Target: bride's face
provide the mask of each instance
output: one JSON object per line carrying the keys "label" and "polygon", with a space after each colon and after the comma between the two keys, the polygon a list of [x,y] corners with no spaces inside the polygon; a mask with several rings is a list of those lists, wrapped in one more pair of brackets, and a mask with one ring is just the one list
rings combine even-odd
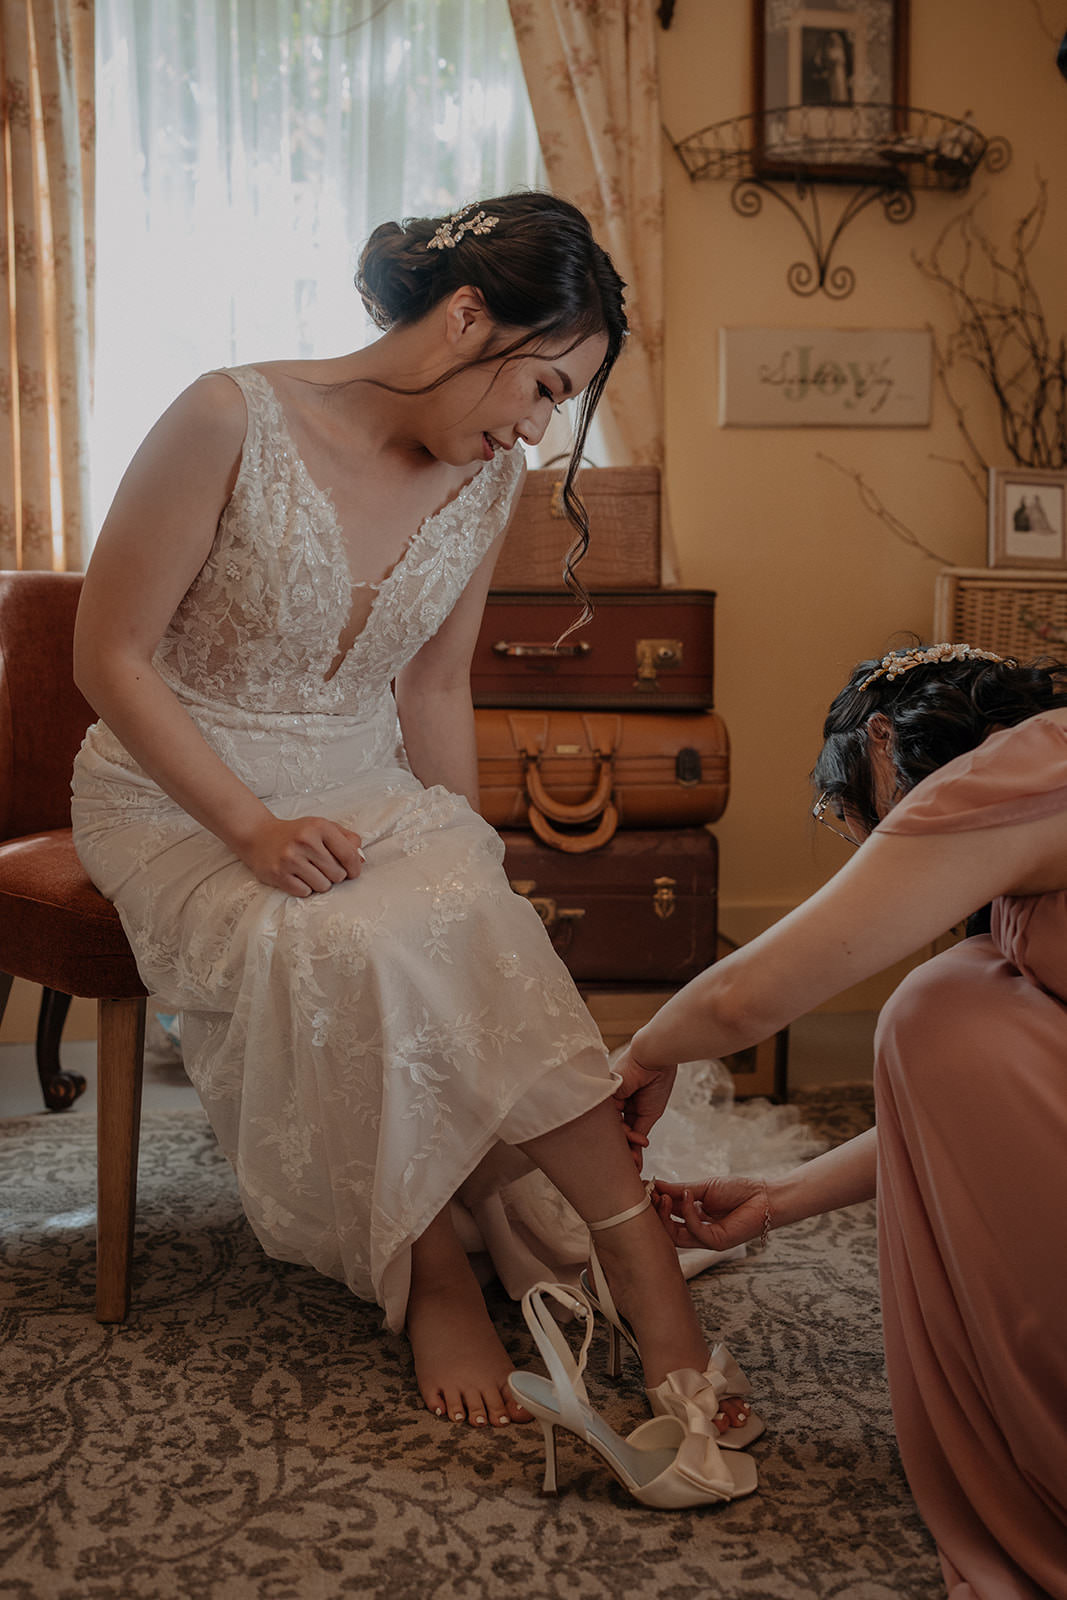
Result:
{"label": "bride's face", "polygon": [[511,450],[518,442],[533,446],[541,441],[555,408],[580,395],[602,364],[607,350],[607,336],[599,333],[576,344],[565,336],[531,341],[531,345],[503,358],[465,367],[436,391],[425,440],[426,447],[439,459],[455,465],[490,461],[498,450]]}

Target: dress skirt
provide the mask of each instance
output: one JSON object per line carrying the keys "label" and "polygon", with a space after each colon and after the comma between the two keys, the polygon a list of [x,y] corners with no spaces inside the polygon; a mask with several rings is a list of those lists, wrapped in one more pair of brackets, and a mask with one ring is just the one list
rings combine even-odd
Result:
{"label": "dress skirt", "polygon": [[509,888],[499,836],[462,799],[439,787],[425,789],[408,769],[391,700],[369,719],[249,713],[230,706],[186,705],[210,744],[278,817],[323,816],[358,831],[367,860],[359,877],[303,899],[270,888],[148,779],[103,723],[90,729],[76,765],[73,811],[76,849],[95,883],[117,906],[147,988],[169,1010],[180,1011],[184,1062],[237,1178],[249,1222],[270,1256],[315,1267],[383,1306],[391,1329],[404,1326],[412,1242],[463,1187],[482,1209],[501,1254],[502,1277],[528,1278],[547,1265],[528,1239],[517,1244],[502,1207],[484,1209],[503,1186],[531,1169],[514,1146],[569,1122],[611,1095],[616,1083],[602,1040],[533,908]]}

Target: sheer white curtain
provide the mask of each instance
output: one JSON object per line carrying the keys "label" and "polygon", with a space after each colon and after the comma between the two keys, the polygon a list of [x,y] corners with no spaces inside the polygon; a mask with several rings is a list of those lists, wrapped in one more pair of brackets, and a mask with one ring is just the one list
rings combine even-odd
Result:
{"label": "sheer white curtain", "polygon": [[287,356],[336,355],[365,343],[373,334],[351,282],[355,258],[366,235],[383,219],[448,212],[473,197],[546,182],[506,0],[109,0],[97,0],[97,316],[93,444],[93,521],[97,530],[122,471],[151,422],[186,384],[209,367]]}

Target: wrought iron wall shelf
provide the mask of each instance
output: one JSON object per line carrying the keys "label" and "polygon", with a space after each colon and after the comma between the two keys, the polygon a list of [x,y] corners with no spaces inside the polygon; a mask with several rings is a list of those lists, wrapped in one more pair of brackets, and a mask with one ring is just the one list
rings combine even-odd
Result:
{"label": "wrought iron wall shelf", "polygon": [[[832,261],[844,230],[876,200],[890,223],[903,223],[914,215],[917,189],[965,192],[979,166],[996,173],[1008,166],[1012,152],[1005,138],[986,138],[973,124],[929,111],[878,103],[862,103],[845,106],[785,106],[719,122],[671,144],[692,179],[733,180],[731,203],[740,216],[753,217],[762,211],[764,195],[772,196],[791,213],[806,237],[811,259],[795,261],[785,274],[791,291],[806,297],[821,291],[833,299],[847,298],[856,283],[852,268]],[[822,208],[829,184],[851,191],[836,208],[836,220],[824,219]]]}

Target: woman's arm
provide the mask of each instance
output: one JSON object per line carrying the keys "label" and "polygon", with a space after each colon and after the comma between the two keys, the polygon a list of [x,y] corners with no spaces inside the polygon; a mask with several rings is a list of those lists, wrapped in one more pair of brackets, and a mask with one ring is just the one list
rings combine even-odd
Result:
{"label": "woman's arm", "polygon": [[779,1178],[766,1181],[744,1177],[713,1179],[698,1184],[656,1183],[656,1204],[663,1222],[675,1243],[683,1247],[699,1246],[721,1251],[762,1236],[765,1227],[775,1228],[874,1197],[877,1159],[876,1130],[872,1128]]}
{"label": "woman's arm", "polygon": [[262,881],[302,896],[359,871],[358,838],[321,818],[281,823],[215,754],[151,662],[167,624],[210,552],[220,517],[236,482],[246,426],[245,402],[231,379],[213,374],[198,380],[178,398],[147,436],[124,477],[103,528],[84,583],[75,636],[75,675],[79,688],[138,763],[184,810],[228,845]]}
{"label": "woman's arm", "polygon": [[851,985],[886,969],[1002,893],[1028,894],[1067,885],[1067,811],[1041,820],[966,832],[919,835],[873,834],[828,884],[759,938],[712,966],[682,989],[636,1034],[618,1070],[625,1072],[631,1063],[653,1070],[686,1061],[727,1055],[760,1041]]}

